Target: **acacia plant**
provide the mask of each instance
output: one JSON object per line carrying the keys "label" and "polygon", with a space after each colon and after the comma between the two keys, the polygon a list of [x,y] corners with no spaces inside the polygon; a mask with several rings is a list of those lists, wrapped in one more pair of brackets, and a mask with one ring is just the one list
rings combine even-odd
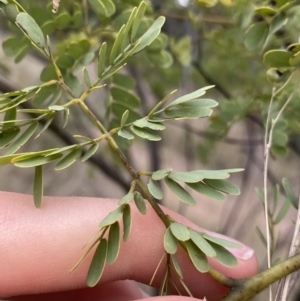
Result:
{"label": "acacia plant", "polygon": [[[169,294],[175,289],[179,293],[183,290],[175,285],[174,278],[178,279],[187,293],[191,294],[185,283],[176,254],[179,245],[185,250],[199,273],[209,273],[215,280],[232,290],[223,300],[247,300],[272,283],[300,268],[300,254],[272,266],[270,262],[268,269],[248,279],[237,280],[229,278],[210,267],[208,258],[213,257],[223,265],[233,266],[238,262],[229,249],[240,248],[238,244],[190,229],[164,213],[158,203],[164,198],[161,182],[185,205],[195,205],[196,201],[186,188],[220,201],[225,199],[224,194],[238,195],[240,191],[238,187],[227,180],[231,174],[243,169],[175,171],[167,166],[154,171],[136,170],[127,155],[128,148],[139,138],[151,141],[159,141],[170,121],[197,119],[211,116],[218,103],[210,98],[203,97],[215,87],[222,93],[227,93],[217,81],[211,80],[203,70],[199,61],[191,58],[192,43],[189,37],[182,36],[177,43],[161,31],[167,19],[159,14],[162,4],[158,4],[158,8],[149,1],[101,0],[66,1],[49,3],[37,3],[13,0],[0,0],[0,10],[13,34],[2,43],[5,55],[14,56],[16,63],[25,58],[28,53],[34,53],[46,64],[40,75],[40,83],[34,86],[8,91],[0,95],[0,112],[3,117],[1,122],[0,145],[3,152],[0,158],[0,165],[12,164],[18,168],[34,168],[33,191],[34,204],[38,208],[42,206],[43,192],[43,171],[45,164],[54,164],[54,170],[66,169],[78,160],[85,161],[92,160],[99,150],[99,144],[107,143],[111,154],[120,162],[131,177],[131,181],[125,194],[119,201],[119,206],[100,222],[99,231],[91,241],[83,258],[96,247],[87,277],[87,286],[96,286],[107,263],[112,265],[118,256],[121,238],[126,241],[130,235],[132,223],[130,201],[134,203],[141,214],[146,214],[147,203],[152,207],[165,226],[164,244],[165,252],[157,267],[164,264],[164,275],[161,281],[160,295]],[[234,109],[226,102],[222,104],[220,110],[211,117],[211,135],[226,134],[233,123],[247,116],[259,122],[250,111],[262,106],[263,117],[268,116],[266,131],[266,169],[270,150],[274,156],[281,155],[285,152],[287,141],[284,131],[287,126],[278,126],[277,121],[296,92],[295,88],[286,87],[291,82],[299,64],[300,45],[294,42],[285,49],[268,50],[274,44],[273,37],[294,16],[293,11],[299,1],[280,0],[258,8],[239,3],[239,18],[245,16],[245,9],[251,15],[255,12],[256,18],[246,24],[244,42],[248,50],[260,50],[259,58],[264,51],[263,62],[271,68],[267,73],[268,78],[277,83],[283,83],[282,87],[267,95],[272,101],[271,105],[264,100],[254,106],[250,101],[232,100]],[[169,84],[167,80],[163,90],[155,78],[149,79],[150,86],[157,88],[156,95],[161,97],[149,110],[141,110],[141,98],[136,94],[134,81],[130,74],[130,68],[142,62],[158,69],[156,76],[165,76],[175,63],[181,66],[194,66],[211,84],[181,96],[176,95],[176,91],[164,93]],[[75,138],[66,146],[54,145],[50,148],[33,151],[22,151],[22,147],[31,139],[40,137],[53,126],[60,132],[68,131]],[[89,136],[69,129],[68,125],[69,117],[78,112],[80,108],[80,116],[77,120],[91,123],[98,134]],[[190,11],[186,10],[184,16],[197,32],[200,22],[195,11],[216,5],[218,1],[202,1],[196,0]],[[267,223],[267,235],[273,230],[271,226],[283,218],[287,209],[286,202],[275,220],[268,220],[272,215],[267,202],[267,189],[265,183],[263,199]],[[271,106],[277,96],[282,96],[276,104],[277,116],[269,129],[269,122],[275,109]],[[102,108],[101,112],[89,103],[90,97],[96,97]],[[166,9],[175,10],[174,5],[166,2]],[[271,254],[270,239],[267,239],[268,254]],[[288,92],[290,96],[287,101],[283,90]],[[234,5],[229,1],[220,1],[226,5]],[[120,223],[123,223],[123,234],[120,233]],[[287,182],[284,187],[289,191]],[[279,103],[284,103],[282,110]]]}

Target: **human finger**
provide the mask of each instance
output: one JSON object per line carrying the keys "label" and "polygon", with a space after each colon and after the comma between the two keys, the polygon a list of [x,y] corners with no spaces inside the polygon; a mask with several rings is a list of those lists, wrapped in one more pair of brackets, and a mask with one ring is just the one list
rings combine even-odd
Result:
{"label": "human finger", "polygon": [[[56,198],[45,198],[42,208],[38,210],[32,205],[32,196],[8,193],[0,193],[0,267],[0,298],[18,295],[45,293],[85,288],[85,280],[92,254],[88,255],[75,272],[69,274],[70,269],[82,255],[82,247],[91,236],[98,230],[97,225],[106,215],[117,207],[117,200],[78,197]],[[115,263],[106,267],[101,279],[101,283],[119,280],[132,279],[148,284],[164,251],[162,242],[165,229],[163,224],[151,208],[145,216],[141,215],[132,205],[133,224],[131,236],[126,243],[122,243],[119,257]],[[220,299],[228,290],[217,283],[208,275],[197,272],[183,250],[179,250],[178,257],[183,269],[185,280],[195,296],[200,297],[209,296],[211,301]],[[238,265],[233,268],[224,267],[212,260],[211,265],[230,277],[243,278],[253,274],[257,271],[257,263],[252,250],[252,254],[246,246],[237,251]],[[163,207],[165,212],[171,215],[177,220],[195,228],[195,226],[181,216]],[[159,285],[158,279],[154,284]]]}

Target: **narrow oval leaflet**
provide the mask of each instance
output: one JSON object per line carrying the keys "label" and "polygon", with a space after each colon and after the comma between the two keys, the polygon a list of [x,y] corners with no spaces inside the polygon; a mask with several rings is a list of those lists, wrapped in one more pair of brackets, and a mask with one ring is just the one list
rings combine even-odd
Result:
{"label": "narrow oval leaflet", "polygon": [[91,80],[87,69],[86,67],[83,67],[82,72],[85,85],[89,88],[92,86]]}
{"label": "narrow oval leaflet", "polygon": [[15,166],[23,168],[28,168],[46,164],[56,160],[62,157],[62,154],[56,154],[45,157],[47,156],[44,156],[38,154],[38,153],[34,156],[32,156],[28,158],[26,158],[26,155],[14,158],[12,161],[16,160],[14,164]]}
{"label": "narrow oval leaflet", "polygon": [[105,41],[101,46],[99,52],[97,68],[98,77],[101,78],[105,69],[106,56],[107,44]]}
{"label": "narrow oval leaflet", "polygon": [[93,258],[88,271],[86,282],[87,286],[92,287],[94,287],[99,281],[101,277],[102,276],[106,261],[107,253],[107,243],[106,239],[102,239],[95,251]]}
{"label": "narrow oval leaflet", "polygon": [[222,264],[229,267],[233,267],[237,265],[238,262],[236,257],[224,247],[218,244],[211,242],[211,246],[213,247],[216,252],[216,260],[220,262]]}
{"label": "narrow oval leaflet", "polygon": [[184,225],[180,223],[176,222],[172,222],[170,226],[170,230],[171,230],[173,235],[180,241],[186,241],[190,239],[191,238],[189,229]]}
{"label": "narrow oval leaflet", "polygon": [[107,262],[110,264],[114,263],[118,256],[120,249],[120,228],[119,223],[117,220],[115,223],[110,226],[108,238],[108,243]]}
{"label": "narrow oval leaflet", "polygon": [[220,245],[224,247],[233,248],[241,248],[243,247],[241,243],[235,242],[230,241],[219,237],[212,236],[208,234],[204,233],[203,235],[202,233],[202,237],[211,242],[215,242],[213,243]]}
{"label": "narrow oval leaflet", "polygon": [[134,199],[136,206],[140,212],[141,213],[144,215],[146,214],[147,210],[146,202],[139,192],[134,192]]}
{"label": "narrow oval leaflet", "polygon": [[35,169],[34,180],[33,189],[33,193],[34,203],[36,208],[40,208],[42,203],[43,195],[43,166],[36,166]]}
{"label": "narrow oval leaflet", "polygon": [[45,48],[46,46],[45,42],[45,38],[41,29],[33,18],[29,15],[26,13],[22,12],[18,14],[16,19],[16,23],[33,42],[40,48]]}
{"label": "narrow oval leaflet", "polygon": [[13,128],[10,130],[2,131],[0,134],[0,149],[8,145],[20,132],[20,128],[19,128],[15,127],[17,128]]}
{"label": "narrow oval leaflet", "polygon": [[176,273],[180,279],[183,279],[183,274],[176,256],[175,255],[171,255],[171,258],[174,269],[176,272]]}
{"label": "narrow oval leaflet", "polygon": [[130,235],[132,227],[132,226],[131,208],[129,204],[127,204],[124,206],[123,215],[123,240],[124,242],[127,241]]}
{"label": "narrow oval leaflet", "polygon": [[186,247],[190,258],[194,265],[196,269],[202,273],[204,273],[208,272],[209,268],[209,264],[206,255],[190,240],[184,243]]}
{"label": "narrow oval leaflet", "polygon": [[38,126],[38,122],[33,122],[21,135],[21,136],[12,143],[7,150],[6,149],[5,155],[9,155],[14,153],[24,145],[32,136],[35,132]]}
{"label": "narrow oval leaflet", "polygon": [[204,182],[208,185],[218,190],[231,195],[239,195],[240,193],[240,191],[239,187],[227,181],[223,180],[219,180],[205,179]]}
{"label": "narrow oval leaflet", "polygon": [[134,199],[134,193],[131,193],[131,192],[127,194],[120,199],[118,203],[120,205],[126,204],[130,201]]}
{"label": "narrow oval leaflet", "polygon": [[72,151],[67,155],[60,161],[59,161],[55,167],[55,170],[61,170],[66,168],[72,165],[77,159],[81,154],[82,150],[80,147],[79,149],[75,149]]}
{"label": "narrow oval leaflet", "polygon": [[86,152],[83,156],[81,160],[81,162],[84,162],[91,158],[96,152],[98,150],[99,146],[99,144],[97,143],[93,144],[92,145]]}
{"label": "narrow oval leaflet", "polygon": [[181,186],[176,182],[169,178],[165,178],[164,180],[167,185],[172,192],[184,203],[190,205],[195,205],[196,203],[195,199]]}
{"label": "narrow oval leaflet", "polygon": [[100,222],[99,227],[101,228],[107,226],[108,226],[114,223],[120,219],[123,213],[123,208],[124,207],[120,206],[119,207],[112,211]]}
{"label": "narrow oval leaflet", "polygon": [[177,252],[178,242],[175,236],[173,235],[171,230],[170,227],[168,227],[165,232],[163,241],[164,243],[164,248],[167,253],[171,254],[175,254]]}
{"label": "narrow oval leaflet", "polygon": [[158,181],[163,179],[169,175],[171,173],[172,169],[173,168],[164,168],[166,169],[161,169],[154,172],[153,172],[152,176],[151,176],[154,181]]}
{"label": "narrow oval leaflet", "polygon": [[152,141],[160,141],[161,139],[161,137],[157,134],[151,130],[144,128],[140,128],[133,125],[130,128],[133,133],[138,136],[144,139]]}
{"label": "narrow oval leaflet", "polygon": [[189,228],[190,232],[191,239],[199,249],[203,251],[204,254],[210,257],[214,257],[216,256],[216,252],[212,246],[210,245],[208,241],[203,238],[201,234]]}
{"label": "narrow oval leaflet", "polygon": [[197,182],[199,183],[187,183],[189,187],[190,187],[199,193],[209,197],[215,200],[223,202],[224,200],[225,202],[225,196],[217,190],[201,182]]}
{"label": "narrow oval leaflet", "polygon": [[163,193],[161,188],[158,183],[151,178],[150,177],[149,182],[147,186],[149,191],[154,198],[160,200],[163,198]]}

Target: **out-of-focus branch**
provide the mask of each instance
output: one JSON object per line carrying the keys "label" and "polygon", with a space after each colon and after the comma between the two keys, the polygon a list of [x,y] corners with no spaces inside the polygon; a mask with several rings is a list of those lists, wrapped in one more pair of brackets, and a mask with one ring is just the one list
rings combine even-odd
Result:
{"label": "out-of-focus branch", "polygon": [[[91,163],[107,176],[126,191],[128,191],[130,187],[130,183],[127,182],[119,173],[115,171],[113,167],[112,167],[99,156],[92,156],[89,160]],[[73,137],[69,135],[64,131],[54,122],[52,122],[49,127],[49,130],[57,136],[63,143],[67,145],[76,144],[77,142]],[[19,90],[2,80],[0,80],[0,89],[4,94],[9,92]],[[24,103],[20,105],[24,108],[28,109],[32,108],[28,103]],[[46,121],[41,119],[39,122],[44,125]]]}

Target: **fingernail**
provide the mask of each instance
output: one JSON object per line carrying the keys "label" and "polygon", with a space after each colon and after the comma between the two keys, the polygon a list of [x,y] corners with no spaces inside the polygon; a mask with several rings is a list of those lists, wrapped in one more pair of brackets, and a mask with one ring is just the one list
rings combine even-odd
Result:
{"label": "fingernail", "polygon": [[251,248],[245,245],[239,241],[221,234],[210,232],[209,235],[224,239],[238,244],[241,245],[241,248],[226,248],[228,249],[238,258],[243,260],[247,260],[251,258],[254,254],[254,250]]}
{"label": "fingernail", "polygon": [[254,254],[254,250],[244,245],[243,246],[241,249],[230,249],[230,250],[236,257],[241,259],[246,260],[250,259],[253,255]]}

